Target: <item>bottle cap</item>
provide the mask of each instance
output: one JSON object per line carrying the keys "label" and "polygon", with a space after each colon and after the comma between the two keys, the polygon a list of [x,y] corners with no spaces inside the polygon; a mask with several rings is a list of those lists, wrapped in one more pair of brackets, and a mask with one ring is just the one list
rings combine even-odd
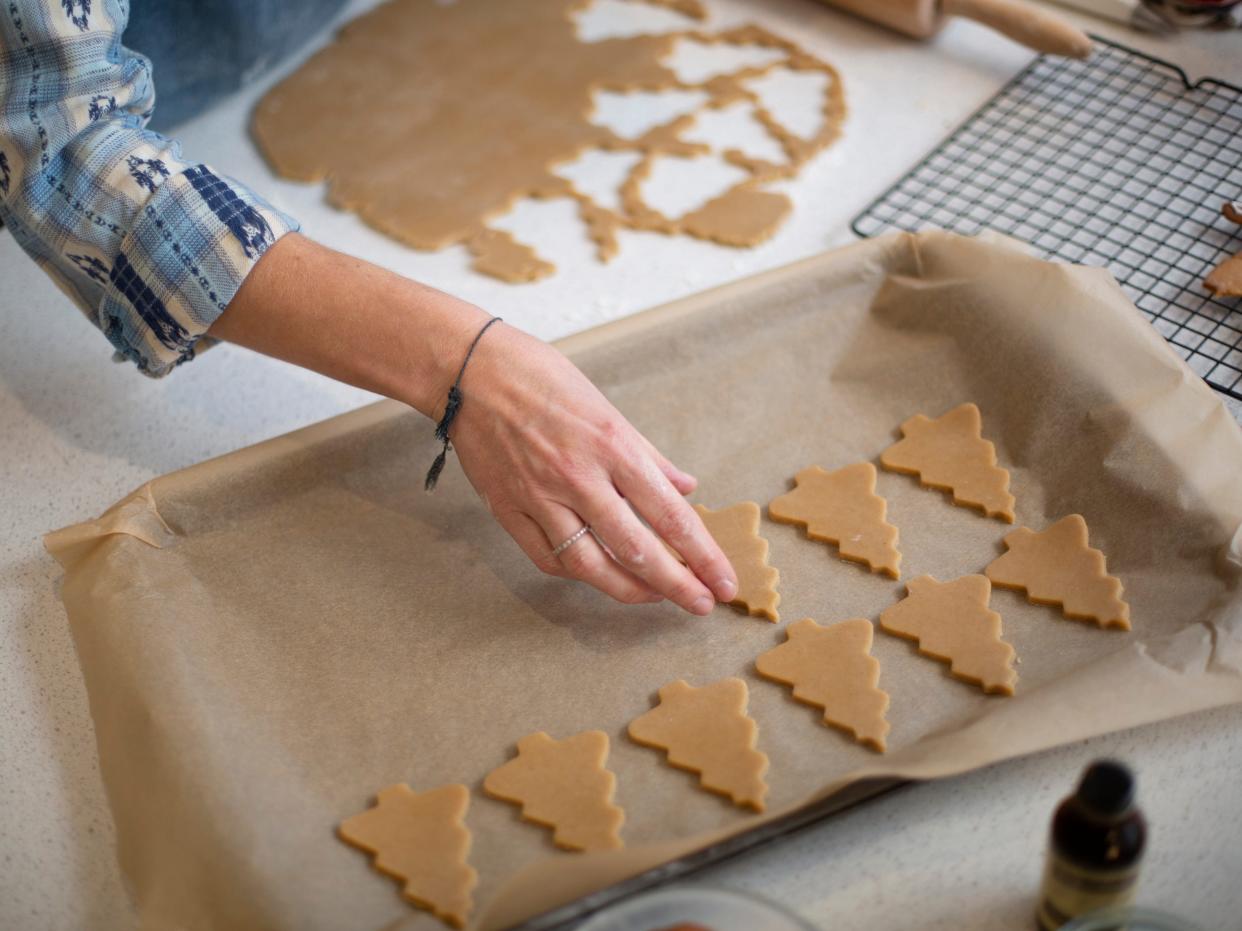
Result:
{"label": "bottle cap", "polygon": [[1135,790],[1135,782],[1132,772],[1122,763],[1112,760],[1101,760],[1090,765],[1084,773],[1076,793],[1078,799],[1088,810],[1103,815],[1119,815],[1132,806]]}

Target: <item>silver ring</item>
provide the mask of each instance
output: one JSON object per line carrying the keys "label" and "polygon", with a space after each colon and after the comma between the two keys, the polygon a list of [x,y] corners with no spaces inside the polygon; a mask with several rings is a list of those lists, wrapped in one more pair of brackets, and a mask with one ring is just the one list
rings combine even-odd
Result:
{"label": "silver ring", "polygon": [[557,546],[553,548],[552,555],[556,557],[566,550],[579,540],[588,534],[591,529],[589,525],[585,525]]}

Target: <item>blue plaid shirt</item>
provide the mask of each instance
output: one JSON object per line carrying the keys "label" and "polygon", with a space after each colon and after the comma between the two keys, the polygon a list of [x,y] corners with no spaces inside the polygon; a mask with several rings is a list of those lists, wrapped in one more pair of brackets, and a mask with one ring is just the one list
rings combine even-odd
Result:
{"label": "blue plaid shirt", "polygon": [[126,0],[0,0],[0,218],[21,246],[82,309],[111,342],[119,358],[132,360],[147,374],[159,377],[195,355],[208,328],[228,305],[251,268],[275,241],[298,224],[247,188],[201,164],[182,159],[178,144],[146,128],[156,101],[149,60],[123,47],[120,41],[130,13]]}

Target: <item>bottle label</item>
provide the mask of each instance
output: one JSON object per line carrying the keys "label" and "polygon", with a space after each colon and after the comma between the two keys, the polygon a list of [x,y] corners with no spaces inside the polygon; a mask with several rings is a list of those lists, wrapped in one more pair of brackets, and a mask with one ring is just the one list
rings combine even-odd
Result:
{"label": "bottle label", "polygon": [[1089,869],[1067,861],[1051,851],[1047,859],[1037,917],[1042,931],[1054,931],[1073,918],[1096,909],[1129,905],[1134,899],[1138,875],[1138,865],[1118,870]]}

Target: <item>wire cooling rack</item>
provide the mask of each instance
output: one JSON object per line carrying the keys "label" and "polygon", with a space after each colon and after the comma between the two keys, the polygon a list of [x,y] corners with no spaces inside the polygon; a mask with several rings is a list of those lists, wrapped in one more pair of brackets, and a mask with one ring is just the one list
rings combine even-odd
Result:
{"label": "wire cooling rack", "polygon": [[1152,323],[1206,381],[1220,391],[1242,400],[1242,305],[1237,298],[1214,299],[1201,283],[1217,263],[1242,249],[1242,227],[1220,216],[1222,202],[1242,197],[1242,89],[1210,78],[1191,85],[1179,67],[1093,36],[1097,49],[1087,62],[1041,55],[853,221],[852,229],[863,238],[888,231],[939,227],[970,236],[989,228],[1029,242],[1045,257],[1108,268]]}

